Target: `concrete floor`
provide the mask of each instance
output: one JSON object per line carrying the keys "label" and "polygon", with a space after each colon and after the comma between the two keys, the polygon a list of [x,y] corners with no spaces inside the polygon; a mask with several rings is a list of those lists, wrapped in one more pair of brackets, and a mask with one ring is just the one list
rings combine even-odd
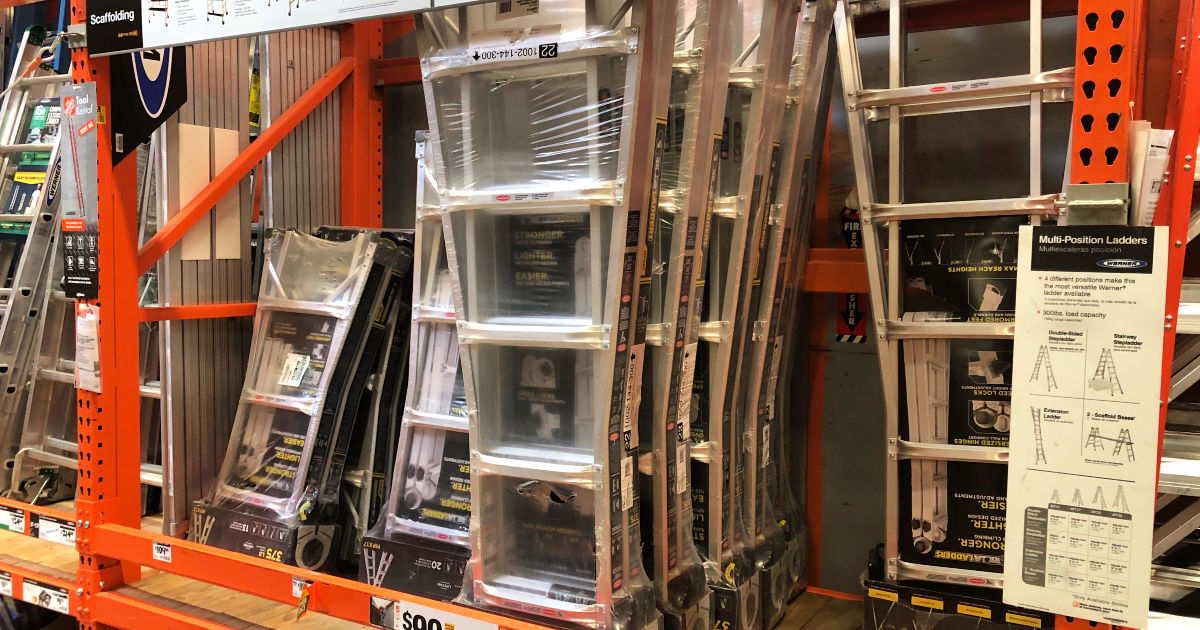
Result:
{"label": "concrete floor", "polygon": [[775,629],[780,630],[857,630],[862,627],[863,615],[863,603],[806,592],[791,603],[784,618]]}

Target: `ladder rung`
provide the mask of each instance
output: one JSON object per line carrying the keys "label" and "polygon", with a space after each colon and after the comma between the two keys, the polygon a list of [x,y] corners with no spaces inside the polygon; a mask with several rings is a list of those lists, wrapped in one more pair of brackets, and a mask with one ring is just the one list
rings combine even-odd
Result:
{"label": "ladder rung", "polygon": [[935,104],[945,105],[947,109],[955,108],[960,110],[971,102],[983,99],[985,104],[999,95],[1025,95],[1049,89],[1064,89],[1073,90],[1074,80],[1074,68],[1064,68],[1035,74],[1017,75],[947,83],[912,86],[892,89],[880,89],[864,90],[855,95],[847,105],[850,111],[875,107],[925,105],[931,106],[924,113],[931,113]]}
{"label": "ladder rung", "polygon": [[690,447],[690,454],[691,458],[702,463],[710,464],[716,461],[716,455],[719,447],[715,442],[709,441],[701,443],[692,443]]}
{"label": "ladder rung", "polygon": [[465,433],[469,431],[469,418],[420,411],[405,407],[403,421],[411,426],[447,430]]}
{"label": "ladder rung", "polygon": [[74,374],[68,372],[52,369],[44,368],[39,370],[38,374],[39,378],[55,382],[71,384],[74,384]]}
{"label": "ladder rung", "polygon": [[732,219],[736,219],[740,214],[741,210],[740,197],[723,197],[715,200],[713,204],[713,215]]}
{"label": "ladder rung", "polygon": [[702,322],[698,327],[698,334],[699,338],[707,342],[718,344],[724,342],[728,337],[730,333],[730,326],[728,321],[712,321],[710,322]]}
{"label": "ladder rung", "polygon": [[595,475],[597,467],[593,465],[578,465],[558,463],[527,461],[487,455],[480,453],[472,453],[472,469],[482,474],[500,475],[553,483],[560,483],[575,486],[593,487],[596,483]]}
{"label": "ladder rung", "polygon": [[1050,194],[1035,197],[1009,198],[982,200],[897,204],[871,204],[864,208],[863,216],[871,220],[901,220],[1033,214],[1053,215],[1059,213],[1054,204],[1059,195]]}
{"label": "ladder rung", "polygon": [[455,314],[453,309],[444,309],[422,305],[414,305],[412,311],[412,316],[415,321],[428,322],[442,322],[451,323],[455,322]]}
{"label": "ladder rung", "polygon": [[[1030,94],[1022,92],[1015,94],[1000,94],[993,96],[983,96],[961,103],[949,103],[939,102],[900,106],[900,117],[913,117],[964,112],[1030,106]],[[1072,90],[1068,88],[1055,88],[1041,91],[1041,102],[1067,102],[1073,95]],[[889,107],[867,108],[866,115],[867,120],[872,122],[888,120],[890,116]]]}
{"label": "ladder rung", "polygon": [[649,324],[646,327],[646,344],[653,346],[660,346],[664,345],[666,339],[670,338],[670,325],[666,322]]}
{"label": "ladder rung", "polygon": [[586,349],[606,349],[609,344],[609,325],[594,326],[592,325],[576,326],[486,324],[467,322],[459,322],[457,326],[460,344],[483,343],[515,344],[531,347],[577,348]]}
{"label": "ladder rung", "polygon": [[1004,448],[963,445],[921,443],[899,440],[896,451],[898,459],[922,459],[1006,463],[1009,457],[1009,450]]}
{"label": "ladder rung", "polygon": [[1003,588],[1004,581],[1003,573],[988,572],[898,561],[896,565],[897,576],[902,579],[907,578],[945,583],[969,584],[973,586],[989,588]]}
{"label": "ladder rung", "polygon": [[0,153],[38,152],[50,152],[55,148],[55,144],[33,143],[26,144],[0,144]]}
{"label": "ladder rung", "polygon": [[144,398],[157,399],[161,399],[162,394],[161,383],[157,381],[145,383],[139,386],[139,395]]}
{"label": "ladder rung", "polygon": [[59,83],[69,83],[73,77],[69,74],[49,74],[47,75],[37,76],[21,78],[16,81],[15,85],[23,86],[41,85]]}
{"label": "ladder rung", "polygon": [[887,320],[885,334],[888,339],[927,338],[988,338],[1003,339],[1012,338],[1014,333],[1014,324],[1008,322],[1002,323],[948,322],[912,322]]}

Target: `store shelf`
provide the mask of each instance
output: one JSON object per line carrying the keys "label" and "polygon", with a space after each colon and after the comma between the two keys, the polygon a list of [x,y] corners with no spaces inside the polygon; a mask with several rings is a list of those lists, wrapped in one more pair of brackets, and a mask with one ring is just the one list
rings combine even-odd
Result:
{"label": "store shelf", "polygon": [[74,546],[48,539],[44,540],[30,534],[35,519],[52,519],[56,522],[74,523],[71,504],[60,504],[51,509],[40,506],[25,506],[9,500],[0,500],[4,510],[2,516],[4,526],[14,525],[16,517],[22,519],[19,532],[0,528],[0,593],[62,613],[73,611],[77,604],[76,579],[79,557]]}

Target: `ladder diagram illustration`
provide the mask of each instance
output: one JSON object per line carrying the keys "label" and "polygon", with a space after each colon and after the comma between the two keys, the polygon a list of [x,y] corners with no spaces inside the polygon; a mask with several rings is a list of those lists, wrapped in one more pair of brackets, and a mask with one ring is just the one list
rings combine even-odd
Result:
{"label": "ladder diagram illustration", "polygon": [[166,26],[169,20],[169,0],[148,0],[147,9],[153,15],[161,15],[163,21],[163,25]]}
{"label": "ladder diagram illustration", "polygon": [[1052,492],[1051,503],[1056,504],[1061,504],[1061,496],[1059,491],[1056,489]]}
{"label": "ladder diagram illustration", "polygon": [[1097,486],[1092,502],[1093,506],[1098,505],[1103,509],[1107,509],[1107,505],[1104,498],[1103,487]]}
{"label": "ladder diagram illustration", "polygon": [[1111,349],[1106,348],[1102,350],[1101,355],[1092,379],[1090,385],[1093,390],[1101,391],[1106,390],[1112,395],[1119,393],[1124,393],[1117,374],[1116,368]]}
{"label": "ladder diagram illustration", "polygon": [[1113,456],[1119,456],[1123,450],[1126,452],[1128,461],[1135,461],[1135,455],[1133,449],[1133,444],[1129,429],[1121,429],[1118,434],[1118,438],[1110,438],[1101,434],[1098,427],[1091,427],[1084,445],[1085,448],[1090,448],[1095,451],[1100,451],[1106,449],[1102,441],[1109,441],[1114,442]]}
{"label": "ladder diagram illustration", "polygon": [[228,13],[227,0],[206,0],[206,21],[208,21],[210,17],[215,17],[220,18],[222,24],[225,24],[225,18]]}
{"label": "ladder diagram illustration", "polygon": [[1033,420],[1035,443],[1035,465],[1039,463],[1048,463],[1046,457],[1044,447],[1041,419],[1042,412],[1041,408],[1031,407],[1031,412]]}
{"label": "ladder diagram illustration", "polygon": [[1072,504],[1082,507],[1084,506],[1084,502],[1082,494],[1080,489],[1076,488],[1073,495]]}
{"label": "ladder diagram illustration", "polygon": [[1114,510],[1118,510],[1125,513],[1129,513],[1129,507],[1126,500],[1123,485],[1118,485],[1117,491],[1111,506]]}
{"label": "ladder diagram illustration", "polygon": [[1043,364],[1045,365],[1045,376],[1047,392],[1057,388],[1056,380],[1053,373],[1049,350],[1047,345],[1043,344],[1040,348],[1029,382],[1034,382],[1038,380],[1040,375]]}

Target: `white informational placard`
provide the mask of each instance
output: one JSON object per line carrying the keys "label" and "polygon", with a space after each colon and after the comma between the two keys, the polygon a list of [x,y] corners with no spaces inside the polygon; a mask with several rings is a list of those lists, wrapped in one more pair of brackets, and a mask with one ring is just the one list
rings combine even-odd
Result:
{"label": "white informational placard", "polygon": [[1019,244],[1004,583],[1005,603],[1100,622],[1142,628],[1147,623],[1157,461],[1168,236],[1166,228],[1106,226],[1036,227],[1021,227]]}
{"label": "white informational placard", "polygon": [[[88,6],[88,46],[90,55],[103,55],[153,48],[159,48],[316,26],[346,23],[374,18],[419,12],[471,3],[480,0],[340,0],[333,2],[326,0],[104,0]],[[518,0],[507,5],[520,15],[537,12],[537,3]]]}

